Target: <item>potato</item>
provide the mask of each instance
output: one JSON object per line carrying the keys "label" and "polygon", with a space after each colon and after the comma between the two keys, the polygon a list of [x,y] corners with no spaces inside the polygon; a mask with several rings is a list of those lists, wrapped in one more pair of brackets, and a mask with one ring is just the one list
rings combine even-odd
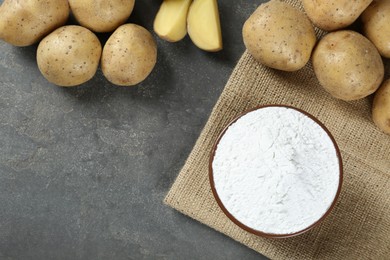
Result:
{"label": "potato", "polygon": [[331,0],[327,1],[309,0],[302,0],[303,5],[306,12],[311,21],[318,27],[324,30],[329,31],[333,31],[339,29],[344,28],[352,24],[360,15],[367,7],[373,0],[360,0],[356,1],[346,0]]}
{"label": "potato", "polygon": [[131,14],[133,9],[135,0],[109,0],[111,1],[103,0],[69,0],[70,7],[77,21],[83,26],[93,31],[98,32],[109,32],[113,31],[118,27],[123,24],[124,24]]}
{"label": "potato", "polygon": [[254,13],[249,18],[245,23],[243,27],[243,37],[244,43],[250,54],[258,61],[267,66],[277,69],[287,71],[295,71],[305,66],[309,59],[316,41],[315,32],[308,18],[301,12],[288,4],[275,0],[273,0],[265,4],[260,5]]}
{"label": "potato", "polygon": [[126,24],[119,27],[110,37],[107,41],[103,49],[101,63],[101,67],[104,75],[111,83],[122,86],[130,86],[135,85],[141,82],[150,74],[156,63],[157,55],[157,48],[156,43],[150,32],[138,25],[134,24]]}
{"label": "potato", "polygon": [[66,23],[69,15],[69,6],[67,0],[55,0],[51,1],[29,0],[19,1],[9,0],[5,0],[0,7],[0,39],[4,40],[4,41],[16,46],[29,46],[39,41],[43,37],[52,31]]}
{"label": "potato", "polygon": [[75,86],[83,83],[89,80],[95,75],[99,62],[101,56],[102,48],[98,38],[89,30],[83,27],[74,25],[62,26],[44,38],[40,43],[37,50],[37,62],[39,69],[45,78],[50,82],[60,86]]}
{"label": "potato", "polygon": [[313,53],[312,59],[313,63],[314,71],[321,85],[333,96],[346,101],[359,99],[367,96],[376,91],[383,79],[384,75],[384,66],[381,58],[375,46],[366,38],[362,35],[356,32],[347,30],[343,30],[330,33],[323,37],[319,42]]}
{"label": "potato", "polygon": [[220,21],[219,15],[218,4],[217,0],[194,0],[190,6],[188,13],[187,20],[187,28],[189,36],[193,43],[199,48],[203,50],[211,52],[215,52],[219,51],[223,49],[222,36]]}
{"label": "potato", "polygon": [[390,134],[390,79],[386,80],[388,81],[383,82],[383,83],[380,87],[375,94],[373,104],[372,112],[372,116],[373,120],[377,127],[387,134]]}
{"label": "potato", "polygon": [[164,0],[162,3],[154,21],[154,30],[157,35],[161,38],[171,42],[176,42],[184,38],[187,33],[187,16],[190,4],[191,4],[192,0]]}
{"label": "potato", "polygon": [[368,8],[363,12],[362,17],[364,33],[368,39],[372,41],[377,48],[379,52],[383,57],[390,58],[390,0],[374,0]]}

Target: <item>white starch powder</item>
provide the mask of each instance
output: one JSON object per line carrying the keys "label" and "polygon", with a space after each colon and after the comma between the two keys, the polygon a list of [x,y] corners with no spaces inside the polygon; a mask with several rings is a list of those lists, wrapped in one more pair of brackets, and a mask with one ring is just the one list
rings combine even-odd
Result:
{"label": "white starch powder", "polygon": [[265,107],[248,113],[240,118],[228,128],[217,146],[212,164],[214,183],[218,196],[226,209],[240,222],[248,227],[262,232],[274,234],[291,234],[305,229],[321,218],[330,207],[336,195],[339,183],[339,162],[334,144],[324,129],[308,116],[294,109],[283,107]]}

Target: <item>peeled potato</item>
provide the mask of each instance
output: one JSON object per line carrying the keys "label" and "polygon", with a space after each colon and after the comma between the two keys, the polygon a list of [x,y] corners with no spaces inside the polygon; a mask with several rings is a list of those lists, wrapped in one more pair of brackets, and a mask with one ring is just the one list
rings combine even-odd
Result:
{"label": "peeled potato", "polygon": [[70,25],[61,27],[45,37],[40,43],[37,50],[37,60],[38,68],[46,79],[50,82],[60,86],[74,86],[79,85],[89,80],[95,75],[101,55],[102,49],[98,38],[89,30],[83,27],[74,25]]}
{"label": "peeled potato", "polygon": [[191,4],[192,0],[164,0],[162,3],[154,21],[154,30],[159,37],[168,41],[172,42],[176,42],[184,38],[187,33],[187,16],[190,4]]}
{"label": "peeled potato", "polygon": [[187,27],[188,33],[193,43],[198,47],[203,50],[211,52],[215,52],[220,50],[223,48],[222,43],[222,38],[218,6],[217,0],[194,0],[191,5],[188,13],[187,22]]}
{"label": "peeled potato", "polygon": [[126,24],[119,27],[110,37],[107,41],[103,49],[101,63],[101,67],[104,75],[111,83],[122,86],[132,86],[141,82],[150,74],[156,63],[157,57],[157,46],[155,41],[150,32],[141,26],[134,24]]}
{"label": "peeled potato", "polygon": [[374,122],[380,130],[381,129],[385,134],[390,134],[390,79],[389,79],[383,83],[380,87],[375,94],[373,104],[372,113],[372,117]]}
{"label": "peeled potato", "polygon": [[362,35],[356,32],[347,30],[343,30],[330,33],[323,37],[319,42],[314,50],[312,59],[314,71],[322,87],[334,97],[347,101],[361,99],[371,94],[377,90],[383,79],[384,75],[384,65],[381,58],[375,46],[366,38]]}
{"label": "peeled potato", "polygon": [[277,69],[287,71],[295,71],[300,69],[308,62],[313,48],[316,42],[316,38],[314,30],[308,18],[300,11],[288,4],[277,0],[272,0],[267,3],[260,5],[244,24],[242,33],[245,46],[253,57],[264,65]]}
{"label": "peeled potato", "polygon": [[368,8],[363,12],[362,17],[364,32],[367,38],[371,40],[377,48],[380,53],[383,57],[390,58],[390,0],[374,0]]}
{"label": "peeled potato", "polygon": [[15,1],[17,0],[5,0],[0,7],[0,39],[1,39],[15,46],[29,46],[39,41],[43,37],[55,29],[65,24],[69,15],[69,6],[67,0],[53,0],[49,1],[31,0]]}
{"label": "peeled potato", "polygon": [[135,0],[69,0],[70,7],[77,21],[83,26],[93,31],[98,32],[109,32],[113,31],[127,20],[131,14],[133,9]]}

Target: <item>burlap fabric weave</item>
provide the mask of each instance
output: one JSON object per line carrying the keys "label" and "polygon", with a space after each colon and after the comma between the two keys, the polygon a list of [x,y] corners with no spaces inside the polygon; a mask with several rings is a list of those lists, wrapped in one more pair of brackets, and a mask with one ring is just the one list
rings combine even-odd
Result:
{"label": "burlap fabric weave", "polygon": [[[183,213],[221,232],[272,259],[390,259],[390,136],[381,133],[371,121],[371,98],[350,102],[341,101],[333,98],[320,87],[310,64],[299,71],[293,73],[283,72],[267,68],[256,62],[246,51],[235,68],[208,121],[184,166],[165,199],[165,203]],[[341,194],[333,211],[320,225],[305,233],[296,237],[284,239],[268,239],[255,236],[241,229],[228,219],[219,208],[212,194],[208,178],[208,166],[211,149],[219,134],[230,121],[245,110],[264,104],[283,104],[295,106],[308,112],[321,120],[334,136],[341,150],[344,166],[344,180]],[[297,1],[288,1],[297,6]]]}

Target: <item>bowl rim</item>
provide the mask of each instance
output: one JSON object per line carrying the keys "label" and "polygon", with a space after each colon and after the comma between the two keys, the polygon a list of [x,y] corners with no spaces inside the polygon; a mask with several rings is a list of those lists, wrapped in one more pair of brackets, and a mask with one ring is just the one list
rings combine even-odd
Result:
{"label": "bowl rim", "polygon": [[[268,105],[260,105],[253,108],[247,110],[241,113],[230,121],[224,128],[218,136],[212,148],[209,158],[209,180],[212,192],[215,199],[217,203],[223,212],[231,221],[244,230],[255,235],[268,238],[287,238],[296,236],[306,232],[314,227],[318,225],[330,214],[334,207],[340,195],[343,179],[343,166],[341,153],[339,148],[331,132],[327,129],[325,125],[315,117],[309,113],[303,110],[289,105],[277,104],[270,104]],[[227,210],[219,197],[218,193],[216,190],[213,175],[213,170],[212,165],[216,150],[219,143],[221,139],[224,135],[230,126],[236,122],[239,119],[249,113],[261,109],[270,107],[281,107],[295,110],[307,116],[319,125],[327,134],[331,140],[335,149],[339,164],[339,181],[337,191],[335,195],[331,204],[325,213],[317,220],[313,223],[307,227],[299,231],[292,233],[282,234],[268,233],[257,230],[247,226],[238,220]]]}

